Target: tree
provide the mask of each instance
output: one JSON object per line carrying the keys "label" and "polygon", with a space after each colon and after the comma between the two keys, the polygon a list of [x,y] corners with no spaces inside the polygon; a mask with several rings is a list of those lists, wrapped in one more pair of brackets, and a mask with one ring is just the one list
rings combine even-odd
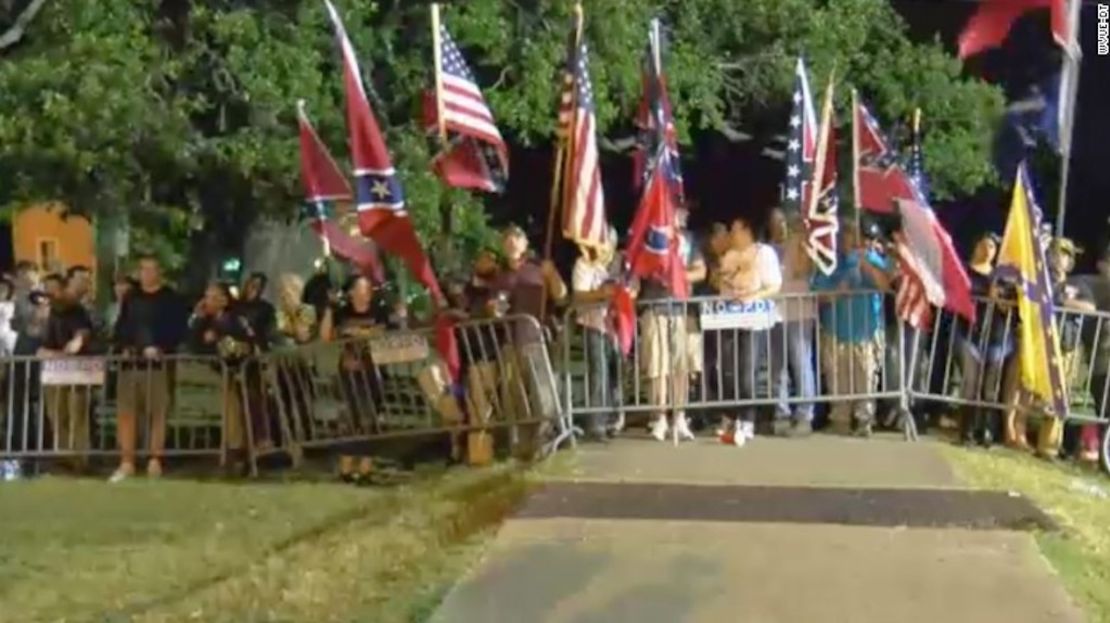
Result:
{"label": "tree", "polygon": [[[46,0],[19,40],[0,55],[0,203],[59,198],[76,211],[97,216],[126,212],[141,231],[203,236],[205,244],[232,250],[258,215],[294,217],[299,199],[294,102],[302,97],[336,156],[346,153],[339,68],[331,31],[319,0],[163,0],[158,4],[123,0]],[[910,43],[903,22],[886,3],[869,0],[682,0],[626,0],[587,3],[587,30],[600,126],[610,146],[625,143],[639,95],[640,63],[649,17],[659,15],[669,27],[666,67],[683,139],[707,130],[768,141],[784,127],[794,56],[806,54],[819,86],[835,61],[839,76],[857,86],[887,124],[921,105],[931,124],[925,147],[936,190],[942,197],[973,190],[992,181],[988,155],[993,129],[1001,112],[1001,96],[993,87],[962,77],[960,65],[936,43]],[[480,197],[444,189],[428,171],[428,147],[417,117],[420,93],[430,81],[431,40],[427,7],[402,0],[336,0],[359,54],[418,228],[428,242],[448,234],[463,252],[436,256],[459,259],[490,239]],[[444,17],[472,63],[506,137],[518,146],[543,145],[550,141],[572,3],[531,0],[470,0],[446,7]],[[28,7],[28,0],[4,0],[11,16]],[[842,89],[841,118],[847,119],[847,89]],[[451,217],[445,220],[440,205],[451,205]],[[443,232],[444,220],[459,230]]]}

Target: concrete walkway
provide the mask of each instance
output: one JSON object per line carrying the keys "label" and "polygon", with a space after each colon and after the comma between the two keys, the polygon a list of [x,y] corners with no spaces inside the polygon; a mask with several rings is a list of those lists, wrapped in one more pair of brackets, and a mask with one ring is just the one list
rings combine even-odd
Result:
{"label": "concrete walkway", "polygon": [[[438,623],[620,623],[849,621],[854,622],[1071,622],[1084,620],[1040,554],[1031,533],[959,526],[851,525],[821,520],[843,514],[817,512],[804,521],[766,521],[775,509],[755,513],[763,520],[721,520],[699,511],[698,494],[682,494],[683,519],[637,518],[632,510],[620,519],[601,518],[583,509],[579,516],[546,516],[534,507],[575,508],[574,499],[553,505],[551,498],[588,488],[555,484],[503,527],[481,564],[450,593],[432,620]],[[583,448],[573,480],[589,483],[662,483],[698,485],[698,492],[742,504],[758,486],[761,496],[778,492],[805,501],[805,487],[845,489],[845,495],[810,496],[830,500],[870,500],[878,516],[899,516],[883,506],[891,499],[937,498],[933,490],[960,487],[935,445],[881,439],[862,441],[818,436],[804,441],[761,439],[741,450],[705,441],[676,448],[643,440],[622,441],[605,448]],[[644,496],[642,484],[628,484],[609,491],[629,490],[628,507],[634,510]],[[847,489],[858,489],[868,494],[854,498]]]}

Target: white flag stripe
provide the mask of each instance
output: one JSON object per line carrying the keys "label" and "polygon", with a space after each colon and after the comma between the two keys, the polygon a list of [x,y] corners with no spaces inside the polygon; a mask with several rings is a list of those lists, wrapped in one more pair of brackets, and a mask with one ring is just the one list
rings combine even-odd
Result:
{"label": "white flag stripe", "polygon": [[937,236],[937,223],[929,210],[914,202],[902,202],[901,208],[903,232],[906,236],[906,242],[915,257],[915,265],[921,285],[929,302],[938,307],[944,307],[947,296],[943,284],[943,252]]}
{"label": "white flag stripe", "polygon": [[457,115],[470,117],[477,121],[481,121],[487,123],[492,123],[493,119],[489,115],[488,110],[483,107],[476,106],[472,100],[455,97],[449,95],[444,98],[444,103],[449,112],[453,112]]}
{"label": "white flag stripe", "polygon": [[457,130],[469,135],[477,134],[486,139],[500,141],[500,136],[497,131],[497,128],[490,123],[477,120],[473,117],[455,113],[449,109],[445,111],[445,121],[450,129]]}

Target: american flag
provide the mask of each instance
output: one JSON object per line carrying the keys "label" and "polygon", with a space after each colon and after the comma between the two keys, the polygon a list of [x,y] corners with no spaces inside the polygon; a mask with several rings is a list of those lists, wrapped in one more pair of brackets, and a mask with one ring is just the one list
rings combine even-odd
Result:
{"label": "american flag", "polygon": [[580,23],[572,33],[564,79],[564,84],[559,113],[559,138],[564,148],[562,200],[564,236],[584,247],[597,248],[607,243],[608,229],[600,174],[599,155],[596,134],[596,117],[592,87],[588,71],[588,52],[586,43],[581,39]]}
{"label": "american flag", "polygon": [[807,206],[817,145],[817,121],[806,70],[803,59],[799,58],[796,67],[792,109],[790,119],[790,132],[787,146],[786,165],[787,163],[784,199],[784,209],[791,213],[802,214]]}
{"label": "american flag", "polygon": [[[821,120],[817,127],[818,133],[808,192],[800,193],[807,200],[802,209],[803,220],[806,230],[805,249],[818,269],[826,275],[833,274],[837,265],[837,240],[839,229],[839,201],[837,193],[837,174],[835,132],[833,116],[833,95],[835,83],[832,74],[826,89]],[[804,66],[799,63],[800,72],[804,77]],[[792,117],[791,126],[796,122]]]}
{"label": "american flag", "polygon": [[932,306],[927,296],[924,284],[921,277],[923,270],[918,259],[908,245],[904,232],[895,232],[894,237],[896,254],[901,273],[895,299],[895,308],[897,316],[912,327],[919,330],[925,328],[930,324],[932,315]]}
{"label": "american flag", "polygon": [[448,185],[501,193],[508,179],[508,150],[472,72],[446,27],[441,24],[439,31],[439,59],[437,88],[425,102],[425,123],[429,130],[434,130],[438,139],[439,115],[441,108],[447,141],[434,163],[435,169]]}
{"label": "american flag", "polygon": [[634,164],[635,184],[638,189],[644,189],[656,168],[660,166],[677,206],[681,206],[685,203],[684,184],[681,170],[676,128],[674,122],[673,112],[667,91],[665,75],[662,68],[663,36],[660,21],[653,18],[649,32],[649,44],[645,55],[643,71],[643,93],[635,123],[640,130],[639,143]]}

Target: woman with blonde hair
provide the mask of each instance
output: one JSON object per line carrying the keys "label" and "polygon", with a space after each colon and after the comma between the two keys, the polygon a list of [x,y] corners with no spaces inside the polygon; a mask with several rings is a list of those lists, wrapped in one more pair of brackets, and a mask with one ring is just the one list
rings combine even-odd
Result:
{"label": "woman with blonde hair", "polygon": [[305,344],[314,340],[318,329],[316,309],[312,306],[302,301],[305,287],[304,280],[298,275],[291,273],[285,273],[280,276],[279,281],[277,320],[277,332],[282,345],[296,345]]}

